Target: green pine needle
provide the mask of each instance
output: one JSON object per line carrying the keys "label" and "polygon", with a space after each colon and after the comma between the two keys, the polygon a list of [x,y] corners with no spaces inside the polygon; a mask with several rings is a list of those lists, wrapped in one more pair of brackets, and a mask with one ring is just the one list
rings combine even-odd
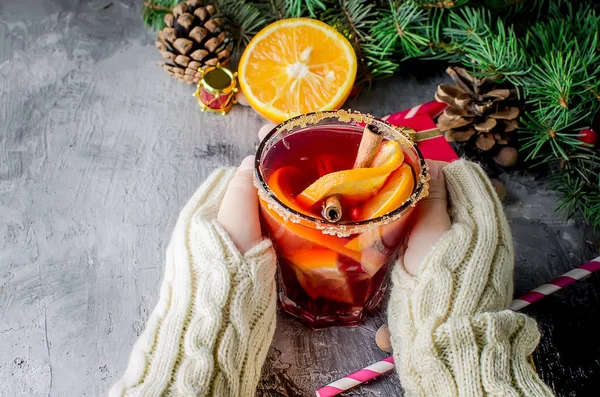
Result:
{"label": "green pine needle", "polygon": [[404,59],[417,57],[423,55],[427,45],[430,41],[427,35],[427,12],[412,2],[399,2],[390,0],[389,8],[382,10],[379,14],[379,21],[371,26],[370,33],[379,48],[382,57],[389,57],[395,54],[399,54],[400,58]]}
{"label": "green pine needle", "polygon": [[356,53],[358,64],[358,70],[356,82],[357,85],[370,85],[373,80],[390,75],[391,62],[382,53],[377,46],[375,41],[369,34],[369,28],[375,23],[377,14],[375,9],[372,5],[357,1],[348,1],[340,0],[332,3],[326,12],[321,15],[321,19],[336,29],[350,41]]}
{"label": "green pine needle", "polygon": [[509,77],[513,79],[528,72],[528,68],[525,63],[526,56],[512,27],[506,28],[501,19],[492,24],[492,16],[488,11],[465,8],[459,12],[451,15],[452,25],[445,29],[445,33],[456,43],[457,47],[463,51],[467,58],[462,61],[470,64],[475,69],[480,71],[475,74],[483,76]]}
{"label": "green pine needle", "polygon": [[299,17],[308,16],[313,18],[317,17],[317,13],[321,11],[325,11],[327,8],[324,2],[319,0],[285,0],[285,8],[289,17]]}
{"label": "green pine needle", "polygon": [[243,49],[256,34],[272,20],[258,7],[255,4],[241,0],[217,0],[214,3],[224,21],[223,23],[232,34],[235,39],[233,49],[235,54],[240,54]]}

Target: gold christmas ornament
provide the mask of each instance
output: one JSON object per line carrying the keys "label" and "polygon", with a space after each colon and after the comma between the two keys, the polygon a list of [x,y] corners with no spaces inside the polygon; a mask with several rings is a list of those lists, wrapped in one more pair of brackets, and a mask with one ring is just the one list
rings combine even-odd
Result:
{"label": "gold christmas ornament", "polygon": [[202,111],[207,111],[219,113],[223,115],[227,114],[233,105],[237,103],[235,95],[238,90],[237,85],[237,73],[232,72],[218,63],[217,65],[197,70],[200,74],[196,90],[194,94]]}

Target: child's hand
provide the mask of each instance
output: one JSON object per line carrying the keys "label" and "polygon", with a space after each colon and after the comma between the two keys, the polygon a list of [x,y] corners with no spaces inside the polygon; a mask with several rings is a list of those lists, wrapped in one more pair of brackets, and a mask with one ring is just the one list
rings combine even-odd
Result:
{"label": "child's hand", "polygon": [[450,218],[448,213],[447,190],[442,169],[449,163],[430,160],[426,160],[429,168],[430,179],[429,184],[429,195],[418,203],[416,208],[415,221],[413,228],[410,234],[408,244],[403,261],[406,271],[413,276],[417,274],[419,266],[430,249],[443,233],[449,230],[451,226]]}
{"label": "child's hand", "polygon": [[[261,241],[262,235],[258,211],[258,201],[257,190],[254,186],[253,182],[254,164],[255,156],[249,156],[244,158],[234,177],[230,182],[224,197],[217,217],[217,221],[228,233],[238,249],[243,254],[256,244]],[[274,128],[276,124],[268,123],[262,126],[258,133],[259,140],[262,140],[270,130]]]}
{"label": "child's hand", "polygon": [[230,182],[221,204],[217,217],[217,221],[227,232],[238,249],[243,254],[262,240],[262,236],[258,210],[258,200],[257,191],[253,183],[254,156],[248,156],[242,162],[233,178]]}
{"label": "child's hand", "polygon": [[[419,266],[432,246],[439,238],[444,233],[450,229],[451,225],[450,219],[448,214],[447,191],[442,170],[448,163],[430,160],[426,160],[429,168],[430,179],[429,184],[429,194],[425,199],[421,200],[415,209],[416,212],[415,223],[409,237],[408,245],[403,260],[404,267],[408,273],[414,276],[418,273]],[[383,350],[387,352],[392,352],[389,329],[387,325],[382,325],[376,333],[376,343]]]}

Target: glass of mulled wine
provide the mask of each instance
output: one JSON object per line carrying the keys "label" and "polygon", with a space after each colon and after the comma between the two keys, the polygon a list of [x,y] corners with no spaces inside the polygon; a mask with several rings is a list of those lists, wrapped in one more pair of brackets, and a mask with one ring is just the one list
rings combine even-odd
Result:
{"label": "glass of mulled wine", "polygon": [[275,127],[262,141],[257,151],[255,167],[255,183],[259,192],[263,232],[273,240],[278,258],[278,283],[280,304],[283,310],[314,329],[340,325],[351,326],[359,324],[365,312],[374,308],[386,293],[389,269],[405,248],[414,206],[427,192],[427,169],[421,153],[403,129],[361,113],[339,110],[298,116]]}

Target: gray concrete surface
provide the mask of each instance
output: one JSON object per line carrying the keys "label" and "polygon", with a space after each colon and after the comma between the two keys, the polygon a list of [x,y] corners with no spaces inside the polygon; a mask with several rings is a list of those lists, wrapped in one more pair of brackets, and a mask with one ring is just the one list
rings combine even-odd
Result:
{"label": "gray concrete surface", "polygon": [[[140,22],[141,1],[1,0],[0,5],[0,396],[102,396],[124,369],[132,343],[141,332],[157,297],[162,276],[164,251],[180,208],[213,168],[236,164],[254,149],[261,118],[248,108],[236,107],[228,117],[200,113],[189,88],[171,79],[155,64],[159,56],[153,45],[154,37]],[[373,314],[362,327],[311,332],[282,315],[259,389],[258,396],[312,395],[317,387],[385,356],[373,343],[374,332],[384,322],[382,312]],[[570,269],[597,253],[598,236],[584,226],[563,222],[560,214],[553,213],[554,197],[540,182],[525,174],[503,174],[508,190],[507,211],[515,237],[517,253],[516,286],[518,294]],[[597,278],[557,295],[536,314],[544,334],[544,342],[535,357],[541,374],[561,395],[571,395],[579,384],[587,385],[600,375],[598,346],[590,348],[589,365],[576,360],[567,366],[563,361],[574,348],[573,334],[559,334],[561,324],[577,327],[577,333],[598,331],[584,318],[598,316]],[[429,100],[442,75],[420,82],[402,75],[376,87],[348,105],[379,116]],[[348,395],[389,396],[401,393],[396,374],[391,374]],[[563,318],[556,320],[554,307],[561,307]],[[96,11],[111,2],[109,9]]]}

